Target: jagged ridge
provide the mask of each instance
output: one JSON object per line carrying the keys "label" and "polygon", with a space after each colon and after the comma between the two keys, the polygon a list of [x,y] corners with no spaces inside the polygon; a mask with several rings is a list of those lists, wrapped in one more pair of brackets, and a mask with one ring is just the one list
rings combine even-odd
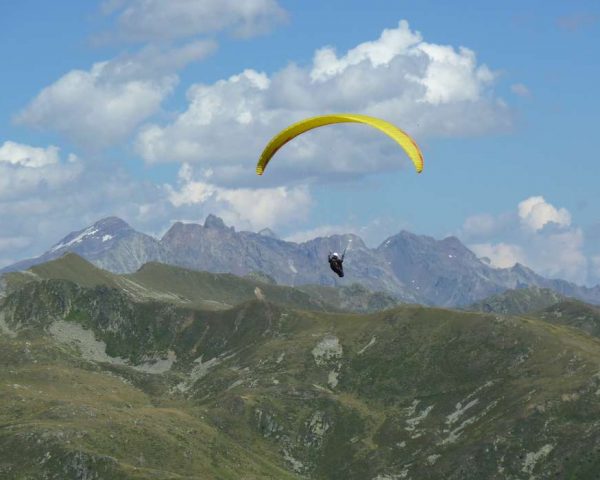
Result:
{"label": "jagged ridge", "polygon": [[[359,283],[370,290],[388,292],[402,301],[442,306],[465,306],[505,290],[533,286],[551,289],[562,295],[574,297],[590,303],[600,304],[600,285],[593,288],[583,287],[561,280],[543,278],[521,264],[505,269],[496,269],[479,259],[454,237],[438,240],[425,236],[418,236],[404,231],[388,239],[375,249],[368,248],[360,238],[354,235],[336,235],[318,238],[299,244],[278,239],[269,232],[237,232],[214,215],[208,215],[204,225],[177,223],[159,240],[137,232],[119,219],[105,219],[84,230],[69,235],[41,257],[18,263],[2,271],[20,270],[58,257],[66,251],[76,252],[100,267],[119,273],[132,273],[145,263],[153,261],[199,270],[221,273],[231,273],[242,276],[261,271],[283,285],[315,284],[332,286]],[[342,249],[348,247],[345,279],[339,279],[331,273],[325,260],[329,251]]]}

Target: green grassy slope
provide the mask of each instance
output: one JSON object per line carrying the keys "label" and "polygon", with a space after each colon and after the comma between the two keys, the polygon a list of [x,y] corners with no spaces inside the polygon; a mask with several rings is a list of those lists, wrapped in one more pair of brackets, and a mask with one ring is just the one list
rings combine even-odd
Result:
{"label": "green grassy slope", "polygon": [[547,288],[531,287],[509,290],[500,294],[494,295],[464,308],[467,310],[513,315],[523,314],[543,309],[567,298]]}
{"label": "green grassy slope", "polygon": [[584,331],[593,336],[600,337],[600,308],[573,299],[569,299],[557,303],[549,307],[535,313],[537,317],[552,323],[572,326]]}
{"label": "green grassy slope", "polygon": [[0,478],[7,479],[190,479],[291,479],[296,477],[285,469],[281,459],[260,438],[250,447],[222,434],[206,415],[206,411],[190,403],[159,401],[134,385],[136,381],[144,384],[143,374],[136,378],[129,378],[80,360],[75,353],[44,338],[27,341],[0,337],[0,397],[3,405],[0,411]]}
{"label": "green grassy slope", "polygon": [[58,279],[67,280],[86,287],[105,286],[120,289],[136,301],[159,301],[187,307],[216,310],[224,310],[242,302],[258,298],[287,305],[296,308],[316,310],[340,310],[373,311],[394,306],[399,303],[395,298],[387,294],[369,291],[357,285],[339,288],[316,286],[305,286],[301,288],[295,288],[267,283],[257,274],[244,278],[229,274],[218,274],[186,269],[153,262],[148,263],[133,274],[119,275],[100,269],[75,254],[69,253],[59,259],[36,266],[27,271],[5,274],[4,279],[9,293],[32,281],[40,281],[46,279]]}
{"label": "green grassy slope", "polygon": [[137,303],[122,292],[104,287],[86,288],[68,282],[52,280],[30,283],[8,297],[0,308],[0,399],[5,407],[0,414],[0,472],[8,478],[82,478],[83,472],[103,478],[219,478],[415,479],[597,478],[600,462],[600,341],[576,328],[533,316],[513,317],[405,305],[371,315],[300,310],[256,299],[223,311],[191,309],[162,302]]}

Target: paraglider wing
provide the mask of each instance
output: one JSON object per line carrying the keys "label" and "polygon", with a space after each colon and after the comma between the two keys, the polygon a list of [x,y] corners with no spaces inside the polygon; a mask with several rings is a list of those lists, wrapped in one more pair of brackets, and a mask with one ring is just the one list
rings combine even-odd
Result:
{"label": "paraglider wing", "polygon": [[354,114],[334,114],[308,118],[291,125],[277,134],[267,145],[260,156],[256,169],[257,175],[262,175],[268,163],[278,150],[287,143],[299,135],[310,130],[327,125],[341,123],[361,123],[366,124],[378,129],[396,141],[405,151],[413,163],[417,172],[420,173],[423,168],[423,157],[419,148],[415,142],[411,137],[394,125],[384,120],[366,115]]}

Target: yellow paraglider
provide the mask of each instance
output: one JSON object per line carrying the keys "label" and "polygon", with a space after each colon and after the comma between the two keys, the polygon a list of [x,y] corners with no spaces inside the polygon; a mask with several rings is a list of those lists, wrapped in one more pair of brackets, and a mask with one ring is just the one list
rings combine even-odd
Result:
{"label": "yellow paraglider", "polygon": [[285,144],[304,132],[326,125],[341,123],[361,123],[366,124],[378,129],[396,141],[404,150],[412,161],[417,172],[420,173],[423,168],[423,158],[422,153],[414,140],[408,135],[397,127],[390,123],[381,119],[365,115],[355,114],[333,114],[308,118],[291,125],[277,134],[267,145],[260,156],[256,169],[257,175],[262,175],[268,163],[278,150]]}

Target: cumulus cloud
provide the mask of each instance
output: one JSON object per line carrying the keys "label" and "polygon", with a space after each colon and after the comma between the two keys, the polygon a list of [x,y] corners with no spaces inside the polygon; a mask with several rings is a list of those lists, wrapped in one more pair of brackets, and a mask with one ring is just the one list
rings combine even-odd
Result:
{"label": "cumulus cloud", "polygon": [[[10,141],[5,141],[0,148],[0,163],[15,165],[34,168],[38,168],[59,163],[59,148],[55,146],[51,146],[44,148],[35,147]],[[69,157],[70,162],[76,161],[76,157],[72,153]]]}
{"label": "cumulus cloud", "polygon": [[534,231],[540,231],[546,224],[553,223],[564,228],[571,224],[571,214],[564,208],[557,209],[549,203],[541,196],[532,196],[519,203],[518,208],[518,213],[522,225]]}
{"label": "cumulus cloud", "polygon": [[481,244],[473,244],[468,246],[478,257],[485,257],[489,259],[492,266],[499,268],[508,268],[512,267],[517,263],[525,264],[527,260],[525,253],[520,246],[504,243],[490,244],[492,243],[485,243]]}
{"label": "cumulus cloud", "polygon": [[301,186],[292,188],[282,187],[252,189],[248,188],[226,188],[215,185],[206,180],[206,171],[203,179],[194,180],[193,173],[189,165],[184,165],[180,171],[179,177],[180,181],[178,188],[169,185],[165,186],[170,203],[175,207],[179,207],[187,205],[200,206],[204,211],[220,215],[228,224],[232,224],[240,228],[249,228],[253,230],[259,230],[266,227],[272,228],[282,225],[292,224],[307,217],[312,202],[307,186]]}
{"label": "cumulus cloud", "polygon": [[489,257],[494,267],[509,267],[518,262],[528,266],[540,274],[552,278],[561,278],[581,284],[591,284],[600,280],[597,270],[595,257],[585,253],[585,244],[586,236],[581,228],[572,224],[571,213],[565,208],[559,208],[546,201],[543,196],[532,196],[518,203],[515,213],[506,213],[495,216],[488,214],[483,214],[470,217],[465,221],[459,235],[479,257]]}
{"label": "cumulus cloud", "polygon": [[[147,124],[136,139],[136,151],[148,162],[180,162],[199,163],[214,170],[215,180],[226,181],[235,177],[233,166],[246,173],[267,141],[276,131],[304,117],[334,111],[350,111],[380,116],[398,124],[419,139],[431,135],[476,135],[511,126],[510,110],[493,92],[494,74],[487,66],[478,64],[474,52],[469,49],[426,43],[418,32],[411,31],[407,22],[401,21],[397,28],[384,30],[378,39],[363,43],[339,56],[331,46],[316,50],[312,64],[304,68],[291,64],[271,75],[250,69],[212,84],[195,84],[187,92],[189,107],[168,125]],[[377,132],[351,125],[342,125],[311,132],[285,146],[278,155],[278,170],[299,179],[306,178],[317,172],[356,175],[399,168],[404,158],[395,145]]]}
{"label": "cumulus cloud", "polygon": [[66,162],[60,160],[60,149],[54,145],[45,148],[35,147],[6,140],[0,147],[0,201],[10,199],[19,199],[59,187],[77,178],[82,173],[82,166],[75,155],[69,154]]}
{"label": "cumulus cloud", "polygon": [[537,235],[530,239],[529,254],[531,263],[539,268],[544,275],[556,278],[564,278],[579,283],[587,283],[589,276],[589,262],[583,252],[584,237],[581,228],[573,228],[566,231]]}
{"label": "cumulus cloud", "polygon": [[138,125],[158,110],[164,98],[172,92],[179,79],[174,72],[189,63],[205,57],[215,49],[214,42],[194,42],[177,48],[161,49],[150,46],[133,55],[123,55],[113,60],[95,63],[89,71],[79,70],[70,71],[48,87],[44,88],[16,118],[17,122],[31,126],[58,132],[82,146],[97,148],[105,147],[126,139]]}
{"label": "cumulus cloud", "polygon": [[105,14],[117,14],[118,33],[120,37],[127,40],[144,42],[149,41],[172,40],[210,34],[223,30],[231,31],[234,36],[247,37],[268,32],[271,28],[287,19],[286,11],[274,0],[168,0],[108,0],[101,5]]}

